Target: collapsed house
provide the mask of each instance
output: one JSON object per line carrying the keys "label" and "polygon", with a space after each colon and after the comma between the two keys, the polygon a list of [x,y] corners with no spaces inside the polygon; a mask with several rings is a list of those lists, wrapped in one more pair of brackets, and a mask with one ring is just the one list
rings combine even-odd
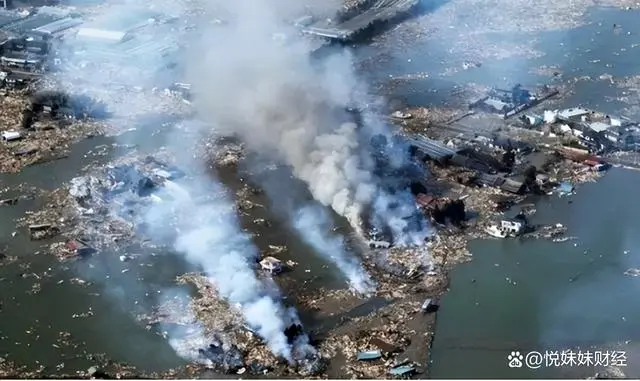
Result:
{"label": "collapsed house", "polygon": [[485,111],[485,112],[498,114],[505,118],[512,116],[541,102],[559,93],[556,89],[552,89],[546,86],[537,94],[523,88],[520,84],[517,84],[509,90],[493,88],[489,92],[487,96],[469,105],[469,109]]}
{"label": "collapsed house", "polygon": [[236,372],[244,366],[244,359],[242,353],[236,346],[230,345],[223,346],[221,343],[215,342],[204,348],[198,349],[198,352],[202,360],[209,363],[214,364],[219,367],[224,371],[228,373]]}
{"label": "collapsed house", "polygon": [[575,162],[584,164],[592,168],[596,171],[602,171],[608,169],[611,165],[604,160],[600,157],[592,154],[587,150],[575,148],[573,147],[564,146],[557,148],[555,152],[562,157]]}
{"label": "collapsed house", "polygon": [[524,183],[516,180],[506,178],[502,176],[493,174],[481,173],[474,179],[474,183],[479,186],[482,186],[498,188],[509,193],[520,195],[525,193],[526,188]]}
{"label": "collapsed house", "polygon": [[466,214],[464,201],[461,199],[453,200],[446,198],[438,198],[424,194],[418,194],[416,197],[416,201],[422,210],[432,218],[436,223],[444,225],[448,222],[455,226],[460,226],[466,219]]}

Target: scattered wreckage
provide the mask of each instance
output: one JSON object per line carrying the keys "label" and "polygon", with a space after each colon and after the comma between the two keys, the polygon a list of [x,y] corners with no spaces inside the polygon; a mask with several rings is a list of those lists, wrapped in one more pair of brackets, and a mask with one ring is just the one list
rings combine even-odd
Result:
{"label": "scattered wreckage", "polygon": [[22,120],[22,129],[30,129],[37,118],[47,116],[53,119],[62,118],[85,119],[103,119],[107,117],[106,105],[93,99],[86,95],[71,95],[64,92],[51,90],[47,91],[41,91],[32,95],[29,106],[24,110]]}
{"label": "scattered wreckage", "polygon": [[508,90],[494,88],[490,90],[487,96],[471,104],[468,109],[476,109],[501,115],[505,119],[534,106],[545,100],[558,94],[559,91],[548,86],[544,86],[542,89],[535,93],[523,88],[521,84],[516,84],[512,89]]}

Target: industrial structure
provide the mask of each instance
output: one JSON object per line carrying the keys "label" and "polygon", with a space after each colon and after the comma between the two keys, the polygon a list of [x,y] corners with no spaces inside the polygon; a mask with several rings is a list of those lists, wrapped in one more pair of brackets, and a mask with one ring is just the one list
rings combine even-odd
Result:
{"label": "industrial structure", "polygon": [[0,10],[0,34],[2,38],[0,45],[0,84],[5,87],[19,87],[23,86],[49,69],[49,65],[51,61],[51,55],[60,39],[69,31],[82,23],[81,19],[73,17],[68,11],[62,9],[50,7],[42,7],[32,12]]}

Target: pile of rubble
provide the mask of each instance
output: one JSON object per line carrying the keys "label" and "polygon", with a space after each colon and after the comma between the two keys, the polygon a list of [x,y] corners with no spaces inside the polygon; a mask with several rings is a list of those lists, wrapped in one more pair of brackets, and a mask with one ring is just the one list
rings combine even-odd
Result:
{"label": "pile of rubble", "polygon": [[459,109],[451,108],[418,107],[414,108],[410,108],[395,112],[391,114],[391,118],[400,125],[401,129],[408,133],[421,133],[432,127],[448,122],[460,114]]}
{"label": "pile of rubble", "polygon": [[549,167],[549,182],[554,183],[566,182],[577,183],[595,182],[603,176],[603,172],[595,171],[589,166],[582,163],[576,162],[566,159],[556,159]]}
{"label": "pile of rubble", "polygon": [[68,218],[68,216],[73,216],[74,213],[70,213],[72,207],[67,189],[61,188],[53,191],[45,196],[45,202],[46,208],[35,211],[30,211],[26,212],[24,217],[18,220],[18,226],[23,227],[27,229],[32,240],[37,240],[50,238],[55,236],[62,231],[67,231],[77,224],[75,218]]}
{"label": "pile of rubble", "polygon": [[4,97],[3,107],[0,113],[0,118],[5,129],[1,133],[3,138],[0,142],[0,172],[18,172],[25,166],[64,157],[71,144],[85,137],[101,134],[104,128],[100,123],[70,119],[57,120],[51,119],[39,120],[27,129],[23,129],[21,123],[23,112],[29,105],[27,94],[16,93]]}
{"label": "pile of rubble", "polygon": [[558,223],[559,224],[546,225],[538,227],[533,231],[522,236],[522,238],[546,239],[550,239],[560,242],[564,241],[560,238],[566,233],[568,229],[563,225]]}
{"label": "pile of rubble", "polygon": [[150,157],[143,158],[132,156],[122,158],[113,164],[93,171],[88,175],[75,178],[65,187],[51,192],[46,198],[46,208],[36,212],[27,212],[24,218],[19,221],[20,226],[28,227],[32,239],[45,239],[60,234],[69,240],[65,243],[57,242],[51,245],[50,251],[60,259],[89,254],[97,250],[117,247],[119,242],[136,243],[143,243],[140,229],[144,229],[145,210],[164,196],[153,193],[161,188],[164,182],[184,175],[180,170]]}
{"label": "pile of rubble", "polygon": [[189,310],[192,311],[197,321],[202,322],[207,331],[220,335],[224,335],[231,342],[237,343],[240,335],[238,331],[234,332],[234,328],[237,330],[243,327],[243,317],[237,309],[233,308],[218,295],[215,285],[211,281],[211,279],[201,274],[191,273],[181,275],[177,278],[178,284],[188,284],[194,286],[198,293],[198,298],[190,301]]}
{"label": "pile of rubble", "polygon": [[323,340],[320,346],[320,350],[325,357],[346,359],[339,372],[354,378],[379,379],[395,375],[405,376],[418,373],[427,365],[421,364],[411,360],[417,353],[416,348],[409,348],[413,346],[427,348],[433,327],[420,326],[420,333],[412,329],[411,324],[421,313],[421,302],[406,300],[382,308],[377,311],[366,316],[354,318],[328,334]]}
{"label": "pile of rubble", "polygon": [[[244,319],[236,306],[231,306],[220,297],[210,279],[200,274],[190,273],[178,277],[178,283],[193,285],[197,290],[197,296],[186,306],[180,300],[172,300],[162,305],[151,315],[138,317],[150,329],[156,325],[165,330],[162,334],[173,340],[174,346],[184,355],[190,352],[197,352],[201,358],[199,362],[203,363],[207,366],[228,373],[262,375],[274,372],[279,375],[308,375],[315,374],[320,370],[315,368],[319,363],[301,361],[297,367],[290,367],[283,359],[276,357],[258,335],[244,323]],[[189,327],[197,327],[196,338],[188,334]]]}
{"label": "pile of rubble", "polygon": [[243,143],[227,140],[222,140],[213,144],[208,151],[214,153],[208,156],[217,166],[224,167],[237,165],[244,157],[245,153],[245,148]]}

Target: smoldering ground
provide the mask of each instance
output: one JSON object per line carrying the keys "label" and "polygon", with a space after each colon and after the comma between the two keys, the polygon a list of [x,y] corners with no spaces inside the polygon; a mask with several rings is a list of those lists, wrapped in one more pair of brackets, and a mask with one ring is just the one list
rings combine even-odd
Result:
{"label": "smoldering ground", "polygon": [[[248,325],[257,331],[274,353],[293,360],[292,348],[284,331],[293,322],[297,323],[297,318],[293,312],[282,306],[278,290],[273,286],[259,280],[255,273],[255,267],[259,252],[251,241],[249,236],[241,232],[233,205],[227,197],[226,192],[215,182],[200,184],[195,181],[181,184],[170,183],[169,189],[173,200],[166,204],[160,203],[149,211],[146,221],[151,224],[161,225],[167,214],[179,217],[176,225],[179,230],[175,245],[177,251],[184,254],[188,261],[201,267],[217,289],[219,294],[231,304],[239,308]],[[199,192],[217,196],[198,199],[190,193]]]}

